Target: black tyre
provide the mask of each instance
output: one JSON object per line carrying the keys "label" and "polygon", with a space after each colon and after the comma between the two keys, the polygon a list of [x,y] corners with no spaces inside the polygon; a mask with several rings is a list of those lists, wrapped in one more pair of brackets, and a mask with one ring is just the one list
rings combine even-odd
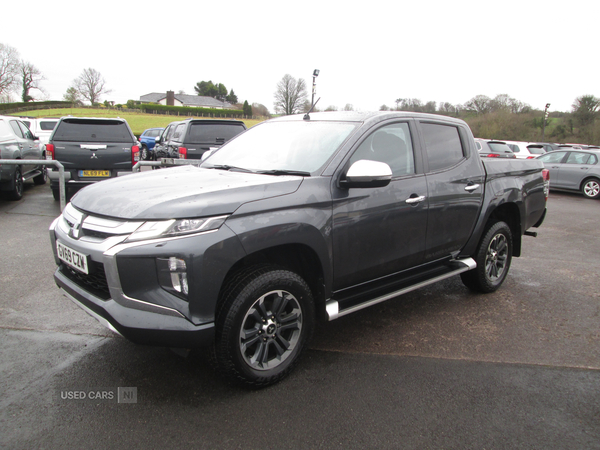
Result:
{"label": "black tyre", "polygon": [[141,150],[141,160],[145,160],[143,161],[149,160],[149,153],[148,148],[144,145]]}
{"label": "black tyre", "polygon": [[218,369],[228,378],[247,387],[260,388],[276,383],[290,373],[307,344],[312,334],[314,326],[314,304],[310,289],[304,280],[295,273],[272,266],[257,266],[234,276],[226,286],[217,316],[214,356]]}
{"label": "black tyre", "polygon": [[585,180],[582,186],[582,192],[585,197],[592,199],[596,199],[600,197],[600,181],[597,179],[589,179]]}
{"label": "black tyre", "polygon": [[497,290],[501,285],[507,276],[510,266],[512,258],[513,241],[511,231],[508,225],[504,222],[496,222],[489,226],[482,239],[478,247],[475,258],[477,265],[476,269],[461,274],[461,278],[464,284],[469,288],[476,291],[487,293]]}
{"label": "black tyre", "polygon": [[60,192],[57,186],[57,188],[52,187],[51,189],[52,191],[53,197],[55,201],[60,201]]}
{"label": "black tyre", "polygon": [[7,192],[7,196],[9,200],[17,201],[21,199],[23,195],[24,183],[20,166],[16,166],[15,171],[13,177],[13,189]]}
{"label": "black tyre", "polygon": [[47,171],[47,167],[45,166],[41,166],[40,169],[42,172],[37,176],[33,178],[34,184],[37,185],[42,185],[46,184],[48,178]]}

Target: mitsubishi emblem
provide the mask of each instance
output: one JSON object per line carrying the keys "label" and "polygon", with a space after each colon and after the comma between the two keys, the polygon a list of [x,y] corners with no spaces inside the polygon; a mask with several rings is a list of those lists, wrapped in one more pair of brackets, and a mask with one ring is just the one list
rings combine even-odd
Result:
{"label": "mitsubishi emblem", "polygon": [[91,159],[98,159],[98,158],[95,153],[96,152],[92,153]]}

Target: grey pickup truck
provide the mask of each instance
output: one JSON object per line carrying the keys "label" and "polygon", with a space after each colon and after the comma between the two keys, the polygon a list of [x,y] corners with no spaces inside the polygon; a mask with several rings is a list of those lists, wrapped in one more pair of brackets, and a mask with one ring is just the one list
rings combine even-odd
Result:
{"label": "grey pickup truck", "polygon": [[316,319],[332,320],[457,274],[471,290],[494,292],[507,277],[512,257],[521,256],[522,237],[544,221],[548,186],[547,172],[538,160],[482,160],[477,151],[472,134],[465,122],[448,117],[406,112],[358,113],[333,113],[281,117],[255,126],[231,140],[197,167],[189,166],[146,172],[99,183],[81,190],[49,228],[56,264],[55,281],[68,297],[109,328],[136,343],[185,348],[211,346],[218,369],[229,378],[253,388],[274,384],[290,372],[310,339]]}
{"label": "grey pickup truck", "polygon": [[[65,169],[65,179],[67,188],[73,191],[83,186],[110,178],[132,173],[132,168],[139,159],[140,153],[140,145],[125,119],[63,117],[57,123],[46,145],[46,158],[60,161]],[[58,169],[54,168],[48,174],[51,181],[51,188],[55,200],[59,200],[59,174]]]}

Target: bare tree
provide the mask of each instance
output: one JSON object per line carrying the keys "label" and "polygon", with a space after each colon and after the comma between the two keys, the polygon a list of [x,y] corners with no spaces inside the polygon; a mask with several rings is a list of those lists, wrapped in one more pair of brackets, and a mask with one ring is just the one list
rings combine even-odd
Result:
{"label": "bare tree", "polygon": [[285,115],[295,114],[302,109],[304,104],[308,99],[305,81],[301,78],[297,80],[287,73],[279,82],[274,96],[275,100],[274,105],[276,111],[280,111]]}
{"label": "bare tree", "polygon": [[467,110],[475,112],[478,114],[486,114],[492,111],[492,100],[488,97],[484,95],[477,95],[465,103],[464,106]]}
{"label": "bare tree", "polygon": [[40,70],[31,63],[22,61],[20,65],[20,75],[22,86],[22,102],[28,102],[33,100],[33,98],[30,94],[31,89],[36,89],[43,92],[43,91],[40,85],[40,82],[45,79],[42,74]]}
{"label": "bare tree", "polygon": [[20,63],[18,51],[14,48],[4,44],[0,43],[0,95],[7,94],[17,86],[18,80]]}
{"label": "bare tree", "polygon": [[81,75],[73,81],[73,86],[77,91],[81,97],[88,101],[93,105],[99,102],[101,96],[111,92],[106,86],[105,80],[99,72],[92,68],[84,69]]}

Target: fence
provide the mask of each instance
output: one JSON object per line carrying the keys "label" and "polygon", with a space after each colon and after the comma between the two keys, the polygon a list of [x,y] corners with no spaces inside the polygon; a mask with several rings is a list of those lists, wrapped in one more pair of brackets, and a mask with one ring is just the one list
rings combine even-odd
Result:
{"label": "fence", "polygon": [[58,168],[59,172],[59,187],[60,205],[60,209],[62,212],[66,204],[66,193],[64,175],[64,167],[59,161],[53,160],[25,160],[27,159],[8,160],[0,159],[0,165],[19,165],[28,164],[49,166],[53,166]]}

